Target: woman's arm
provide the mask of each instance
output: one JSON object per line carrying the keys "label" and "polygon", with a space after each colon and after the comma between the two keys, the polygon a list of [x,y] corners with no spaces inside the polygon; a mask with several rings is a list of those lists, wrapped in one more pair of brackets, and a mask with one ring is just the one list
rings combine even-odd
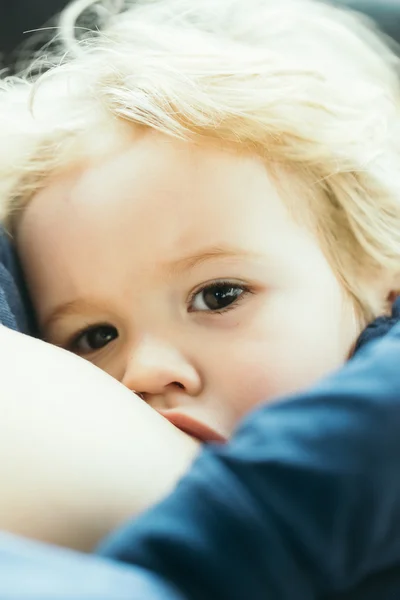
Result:
{"label": "woman's arm", "polygon": [[129,516],[136,515],[165,496],[192,461],[198,445],[190,438],[175,428],[119,383],[89,363],[67,352],[0,326],[0,529],[46,541],[81,549],[90,549],[108,532]]}

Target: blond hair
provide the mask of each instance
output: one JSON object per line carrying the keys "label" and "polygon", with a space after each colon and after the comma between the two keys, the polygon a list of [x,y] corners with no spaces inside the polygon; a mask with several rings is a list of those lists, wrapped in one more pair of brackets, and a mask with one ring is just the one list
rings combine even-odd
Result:
{"label": "blond hair", "polygon": [[[291,166],[318,200],[319,229],[326,242],[330,258],[350,294],[357,299],[368,319],[383,309],[373,305],[363,286],[363,273],[384,269],[397,280],[400,273],[400,139],[398,58],[370,23],[348,12],[314,0],[177,0],[108,1],[76,0],[63,14],[60,21],[61,46],[55,56],[42,56],[34,62],[34,76],[31,71],[17,77],[2,80],[0,98],[0,218],[12,229],[16,216],[51,176],[89,153],[85,140],[100,140],[106,129],[119,124],[144,126],[181,139],[196,141],[209,136],[261,155],[267,163]],[[79,18],[83,14],[92,14],[94,26],[80,35]]]}

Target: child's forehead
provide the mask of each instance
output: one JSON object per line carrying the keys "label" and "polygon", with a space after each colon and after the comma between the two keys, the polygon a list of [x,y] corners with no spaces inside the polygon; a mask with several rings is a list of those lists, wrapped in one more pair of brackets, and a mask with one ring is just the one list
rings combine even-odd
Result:
{"label": "child's forehead", "polygon": [[299,204],[301,191],[294,173],[272,164],[268,165],[258,155],[243,152],[239,147],[235,148],[212,140],[191,141],[181,140],[152,131],[147,131],[112,153],[103,160],[90,162],[75,178],[72,200],[98,206],[103,202],[113,201],[119,195],[120,207],[131,207],[134,212],[158,210],[160,216],[172,209],[176,215],[190,213],[199,218],[203,213],[209,219],[228,212],[233,215],[240,208],[248,209],[249,214],[254,207],[251,200],[255,195],[272,211],[286,212],[283,196],[289,196],[289,190],[296,195]]}
{"label": "child's forehead", "polygon": [[[195,144],[169,138],[160,134],[150,133],[138,138],[101,161],[92,161],[53,180],[28,206],[25,222],[32,218],[37,219],[36,227],[44,232],[63,230],[64,237],[77,236],[78,231],[105,241],[115,237],[127,240],[134,237],[142,243],[142,252],[150,243],[162,253],[174,254],[177,258],[188,250],[207,245],[212,247],[231,246],[236,242],[254,249],[256,240],[268,237],[272,240],[290,234],[294,222],[280,191],[276,176],[271,176],[268,168],[259,157],[247,155],[209,143]],[[289,187],[288,174],[284,186]]]}
{"label": "child's forehead", "polygon": [[[21,220],[18,238],[19,249],[34,290],[44,290],[42,297],[47,306],[58,304],[89,288],[94,296],[107,299],[114,290],[129,291],[136,296],[142,286],[157,292],[171,284],[225,277],[257,279],[262,274],[269,273],[271,281],[297,280],[298,264],[320,264],[324,259],[318,242],[305,227],[301,227],[291,216],[268,169],[259,158],[215,152],[211,159],[207,148],[193,147],[194,156],[190,156],[192,146],[173,141],[167,144],[131,146],[102,161],[85,166],[56,179],[33,198]],[[52,285],[56,276],[58,284]]]}

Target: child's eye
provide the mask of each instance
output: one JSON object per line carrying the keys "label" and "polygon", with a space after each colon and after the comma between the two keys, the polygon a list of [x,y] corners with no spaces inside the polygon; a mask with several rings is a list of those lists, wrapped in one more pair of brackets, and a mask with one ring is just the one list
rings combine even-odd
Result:
{"label": "child's eye", "polygon": [[216,312],[224,312],[237,303],[238,299],[250,291],[243,285],[227,282],[216,282],[218,283],[209,284],[193,294],[189,303],[189,312],[205,311]]}
{"label": "child's eye", "polygon": [[81,355],[88,354],[102,348],[118,337],[118,332],[116,328],[110,325],[95,325],[83,331],[77,335],[70,345],[72,351]]}

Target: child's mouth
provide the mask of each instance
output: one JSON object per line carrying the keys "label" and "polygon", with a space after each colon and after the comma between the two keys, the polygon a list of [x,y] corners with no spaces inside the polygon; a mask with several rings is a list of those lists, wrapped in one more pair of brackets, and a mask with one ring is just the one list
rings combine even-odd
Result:
{"label": "child's mouth", "polygon": [[222,443],[226,443],[227,439],[207,425],[204,424],[190,416],[179,412],[167,411],[159,410],[158,412],[172,424],[183,432],[195,438],[202,443],[208,443],[213,442]]}

